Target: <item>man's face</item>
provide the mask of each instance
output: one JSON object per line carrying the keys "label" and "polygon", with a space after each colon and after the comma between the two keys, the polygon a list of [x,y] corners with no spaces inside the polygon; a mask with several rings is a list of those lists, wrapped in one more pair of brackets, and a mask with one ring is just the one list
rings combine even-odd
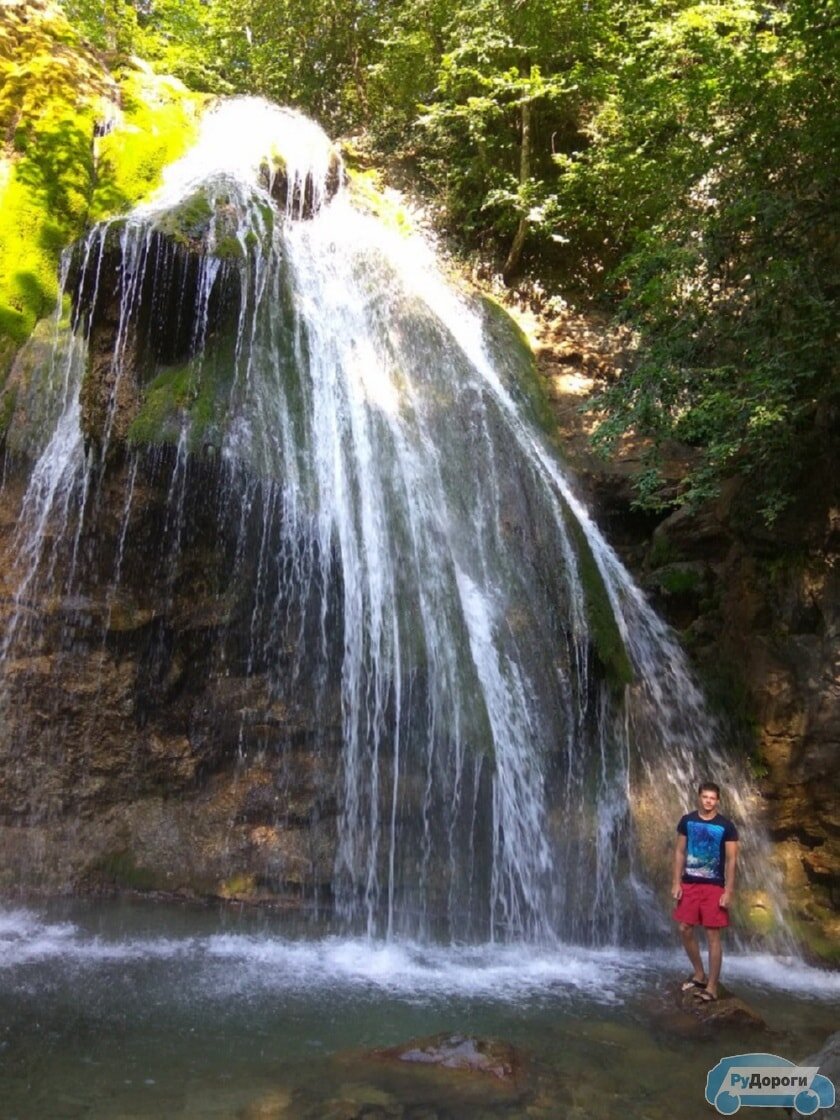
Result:
{"label": "man's face", "polygon": [[701,811],[705,814],[713,814],[716,810],[719,800],[718,794],[710,790],[704,790],[698,794],[698,805]]}

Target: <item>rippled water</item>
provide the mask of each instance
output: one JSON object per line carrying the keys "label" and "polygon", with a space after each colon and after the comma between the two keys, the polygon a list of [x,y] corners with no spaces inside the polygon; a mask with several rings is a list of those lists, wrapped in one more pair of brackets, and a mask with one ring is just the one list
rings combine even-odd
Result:
{"label": "rippled water", "polygon": [[[3,1120],[157,1117],[301,1120],[369,1116],[471,1120],[490,1117],[659,1117],[709,1115],[703,1096],[706,1073],[723,1055],[768,1049],[794,1061],[817,1049],[836,1024],[840,1000],[840,975],[765,956],[731,956],[725,960],[725,980],[775,1029],[772,1035],[728,1031],[705,1036],[677,1015],[665,986],[686,971],[681,953],[562,948],[548,951],[525,945],[439,946],[346,939],[306,916],[114,902],[96,904],[75,902],[41,908],[0,909],[0,1078]],[[516,1086],[509,1089],[477,1077],[387,1067],[366,1052],[444,1030],[506,1039],[520,1050],[526,1063]]]}

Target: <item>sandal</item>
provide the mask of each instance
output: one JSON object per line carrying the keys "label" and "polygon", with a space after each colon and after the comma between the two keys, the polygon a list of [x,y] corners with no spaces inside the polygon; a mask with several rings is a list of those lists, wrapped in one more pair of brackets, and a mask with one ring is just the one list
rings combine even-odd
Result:
{"label": "sandal", "polygon": [[696,998],[705,1003],[716,1002],[720,997],[704,988],[702,990],[694,993]]}
{"label": "sandal", "polygon": [[693,992],[696,994],[695,989],[700,989],[705,990],[707,981],[705,979],[699,980],[693,977],[688,977],[681,985],[681,992]]}

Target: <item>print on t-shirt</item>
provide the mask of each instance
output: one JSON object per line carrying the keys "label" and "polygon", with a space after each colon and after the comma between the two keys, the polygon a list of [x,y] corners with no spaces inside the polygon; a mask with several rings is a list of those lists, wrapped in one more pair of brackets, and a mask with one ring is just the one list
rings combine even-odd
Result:
{"label": "print on t-shirt", "polygon": [[724,836],[724,826],[708,822],[687,820],[687,847],[685,873],[693,878],[720,882],[723,878],[723,869],[721,855]]}

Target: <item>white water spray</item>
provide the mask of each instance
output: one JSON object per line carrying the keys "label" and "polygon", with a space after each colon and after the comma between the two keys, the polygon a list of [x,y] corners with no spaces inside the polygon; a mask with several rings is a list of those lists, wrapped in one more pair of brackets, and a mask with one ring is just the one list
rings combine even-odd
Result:
{"label": "white water spray", "polygon": [[[119,320],[97,457],[83,454],[79,401],[84,361],[74,357],[55,434],[36,465],[24,504],[28,529],[20,544],[19,603],[59,577],[45,536],[78,542],[95,468],[97,493],[119,422],[118,402],[144,334],[155,331],[156,290],[183,265],[161,248],[161,236],[198,195],[206,211],[204,243],[175,290],[189,325],[186,353],[196,384],[224,386],[222,418],[199,428],[195,412],[183,407],[174,431],[160,570],[168,588],[179,578],[190,457],[217,451],[228,478],[220,510],[239,509],[235,571],[248,559],[251,520],[258,519],[254,588],[249,601],[247,673],[272,664],[278,646],[289,641],[297,650],[289,680],[299,680],[313,610],[318,616],[320,689],[325,693],[336,662],[342,726],[335,888],[340,913],[371,935],[404,933],[469,938],[569,939],[593,943],[649,937],[656,929],[636,843],[640,807],[667,838],[698,777],[713,773],[726,787],[735,815],[747,819],[751,805],[741,795],[743,776],[715,747],[716,731],[677,644],[610,549],[537,430],[522,416],[501,356],[488,348],[485,316],[445,283],[427,246],[356,210],[343,181],[334,151],[321,130],[297,114],[248,98],[222,103],[207,115],[197,147],[168,171],[163,188],[119,229]],[[637,679],[622,687],[611,676],[589,628],[587,595],[606,594]],[[114,253],[114,230],[96,229],[81,248],[78,340],[95,329],[103,259]],[[118,540],[116,579],[121,578],[136,479],[136,458]],[[581,547],[589,550],[604,587],[585,588]],[[747,845],[747,874],[765,859],[755,839]],[[14,623],[3,649],[4,665],[19,627]],[[157,370],[168,362],[148,343]]]}

